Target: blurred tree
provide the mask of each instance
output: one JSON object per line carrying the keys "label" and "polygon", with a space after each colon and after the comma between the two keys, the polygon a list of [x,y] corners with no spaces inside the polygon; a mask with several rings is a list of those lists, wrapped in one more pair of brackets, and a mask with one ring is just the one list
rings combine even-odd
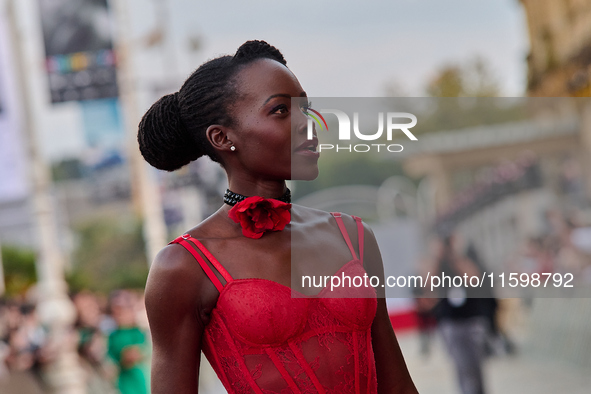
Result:
{"label": "blurred tree", "polygon": [[447,65],[440,69],[432,80],[427,85],[426,90],[428,95],[434,97],[456,97],[465,96],[465,89],[462,77],[462,69],[455,65]]}
{"label": "blurred tree", "polygon": [[498,97],[501,91],[500,84],[494,72],[490,69],[488,65],[482,57],[477,56],[470,61],[464,71],[463,82],[466,95],[470,97]]}
{"label": "blurred tree", "polygon": [[477,56],[462,64],[448,64],[440,67],[433,78],[426,83],[425,92],[430,96],[439,99],[434,101],[429,113],[421,115],[421,120],[413,130],[417,134],[447,130],[456,130],[471,127],[520,121],[526,118],[526,109],[524,101],[504,99],[498,97],[501,91],[500,85],[498,80],[488,64],[482,57]]}
{"label": "blurred tree", "polygon": [[148,274],[148,268],[140,220],[132,218],[97,218],[80,225],[76,230],[78,238],[78,245],[72,257],[72,269],[66,277],[72,291],[87,289],[107,293],[115,289],[124,288],[143,288]]}
{"label": "blurred tree", "polygon": [[1,251],[3,264],[6,288],[6,296],[11,297],[18,295],[23,295],[36,281],[35,252],[32,250],[10,245],[2,245]]}
{"label": "blurred tree", "polygon": [[497,97],[500,92],[499,82],[485,60],[481,56],[476,56],[465,64],[456,64],[446,65],[440,68],[432,79],[427,83],[426,90],[427,94],[432,97]]}

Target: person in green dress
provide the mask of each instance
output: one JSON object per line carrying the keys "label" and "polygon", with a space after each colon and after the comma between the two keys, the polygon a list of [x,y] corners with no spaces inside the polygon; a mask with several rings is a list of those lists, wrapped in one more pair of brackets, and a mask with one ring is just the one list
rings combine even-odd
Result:
{"label": "person in green dress", "polygon": [[111,305],[112,314],[117,324],[117,329],[110,334],[108,341],[108,355],[119,368],[119,372],[116,384],[121,394],[150,394],[149,375],[149,342],[147,333],[138,326],[136,321],[135,302],[133,295],[126,291],[120,291],[112,298]]}

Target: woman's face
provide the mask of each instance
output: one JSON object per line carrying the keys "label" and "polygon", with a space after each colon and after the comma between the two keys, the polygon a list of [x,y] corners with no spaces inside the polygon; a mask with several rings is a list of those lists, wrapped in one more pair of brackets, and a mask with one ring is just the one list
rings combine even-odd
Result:
{"label": "woman's face", "polygon": [[273,180],[297,179],[306,180],[316,179],[318,173],[317,161],[319,156],[316,151],[317,139],[307,140],[307,119],[297,103],[292,105],[291,97],[302,97],[300,105],[306,102],[306,95],[296,78],[288,68],[277,62],[269,59],[261,59],[250,64],[237,74],[237,88],[238,98],[229,110],[236,123],[228,133],[228,137],[237,148],[232,154],[238,158],[240,169],[248,176]]}

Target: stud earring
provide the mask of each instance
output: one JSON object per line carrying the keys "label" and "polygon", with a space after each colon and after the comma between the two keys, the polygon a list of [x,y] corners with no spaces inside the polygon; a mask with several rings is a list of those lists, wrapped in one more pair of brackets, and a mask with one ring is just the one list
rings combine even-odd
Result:
{"label": "stud earring", "polygon": [[230,149],[231,151],[235,151],[236,149],[236,147],[235,146],[231,146]]}

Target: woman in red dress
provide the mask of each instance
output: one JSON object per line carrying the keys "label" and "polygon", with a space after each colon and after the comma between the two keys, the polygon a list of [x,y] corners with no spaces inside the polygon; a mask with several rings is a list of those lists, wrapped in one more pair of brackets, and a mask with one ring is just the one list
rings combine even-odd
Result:
{"label": "woman in red dress", "polygon": [[138,138],[143,157],[156,168],[172,171],[204,155],[221,164],[227,173],[229,186],[224,199],[225,203],[218,211],[163,249],[152,264],[146,288],[146,304],[153,340],[152,393],[195,394],[198,389],[198,374],[201,350],[206,356],[229,393],[416,393],[388,317],[383,291],[367,287],[349,289],[345,295],[325,287],[319,292],[315,288],[292,287],[292,275],[311,275],[384,276],[378,245],[371,231],[359,218],[292,205],[285,179],[312,180],[318,175],[316,139],[308,140],[306,134],[307,118],[299,108],[292,108],[291,97],[306,98],[306,94],[277,49],[262,41],[248,41],[232,56],[225,56],[208,61],[192,74],[177,93],[164,96],[149,109],[140,123]]}

